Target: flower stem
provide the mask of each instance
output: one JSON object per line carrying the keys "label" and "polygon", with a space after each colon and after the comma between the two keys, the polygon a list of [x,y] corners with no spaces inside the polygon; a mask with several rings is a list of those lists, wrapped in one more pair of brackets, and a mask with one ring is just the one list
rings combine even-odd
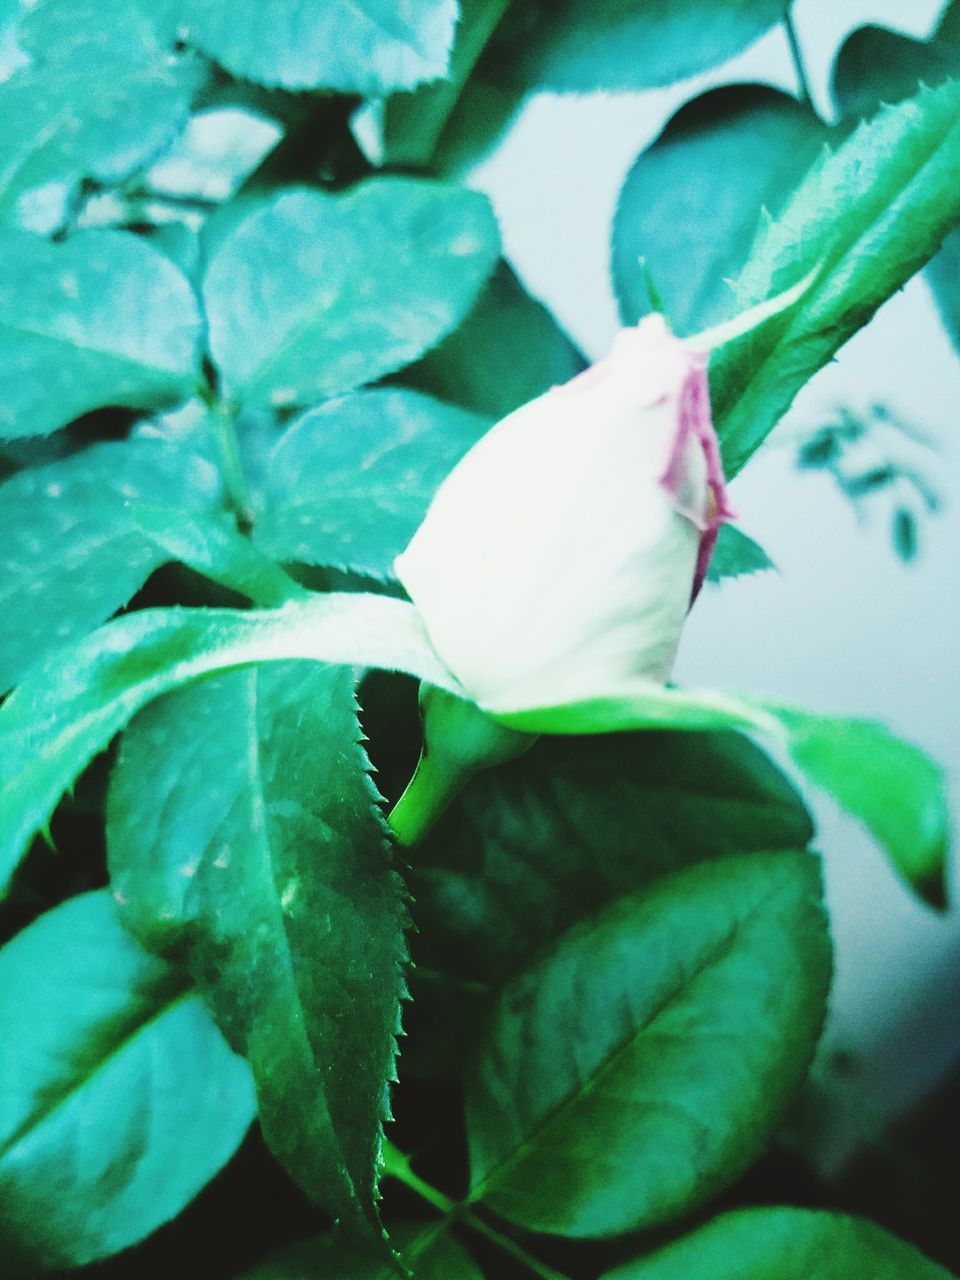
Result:
{"label": "flower stem", "polygon": [[457,1221],[490,1241],[518,1261],[541,1280],[569,1280],[566,1276],[541,1262],[511,1239],[476,1216],[463,1205],[446,1196],[421,1178],[412,1171],[409,1157],[388,1142],[383,1147],[384,1173],[402,1182],[451,1221]]}
{"label": "flower stem", "polygon": [[814,108],[812,93],[792,12],[792,5],[788,4],[785,11],[783,21],[791,57],[797,78],[800,98],[808,107]]}
{"label": "flower stem", "polygon": [[399,844],[409,847],[421,840],[456,796],[463,785],[463,777],[441,767],[431,754],[423,753],[411,780],[389,814],[387,820]]}
{"label": "flower stem", "polygon": [[229,404],[219,399],[210,405],[208,417],[219,467],[229,502],[241,531],[248,531],[254,523],[254,513],[243,469],[236,431],[234,410]]}

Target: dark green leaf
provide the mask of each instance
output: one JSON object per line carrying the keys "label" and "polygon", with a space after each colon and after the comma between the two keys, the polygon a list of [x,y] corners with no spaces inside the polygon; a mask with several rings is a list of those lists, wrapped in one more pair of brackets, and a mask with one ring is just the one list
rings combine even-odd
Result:
{"label": "dark green leaf", "polygon": [[482,1200],[501,1215],[528,1228],[581,1237],[607,1236],[669,1220],[701,1203],[735,1178],[765,1148],[802,1080],[821,1029],[830,974],[830,947],[821,901],[817,860],[810,854],[784,852],[733,857],[697,865],[613,905],[574,928],[542,960],[505,987],[466,1089],[473,1199]]}
{"label": "dark green leaf", "polygon": [[708,327],[729,314],[733,296],[729,280],[744,263],[755,237],[763,208],[777,212],[812,162],[828,133],[813,112],[782,92],[760,85],[737,85],[713,90],[685,105],[669,122],[659,137],[634,163],[619,198],[612,239],[612,274],[623,323],[632,324],[653,309],[643,269],[645,263],[673,328],[686,335]]}
{"label": "dark green leaf", "polygon": [[391,577],[394,558],[406,547],[445,475],[489,426],[486,420],[413,391],[395,388],[365,390],[306,413],[287,430],[270,456],[264,483],[263,506],[254,529],[259,546],[280,561],[337,567],[376,577]]}
{"label": "dark green leaf", "polygon": [[841,114],[846,117],[865,117],[874,114],[882,103],[895,103],[913,95],[921,84],[936,85],[960,70],[959,52],[929,41],[922,41],[872,24],[857,28],[850,34],[838,54],[832,72],[831,83],[832,93]]}
{"label": "dark green leaf", "polygon": [[182,953],[227,1039],[252,1064],[265,1140],[297,1183],[339,1220],[375,1219],[376,1166],[394,1061],[405,956],[403,885],[391,862],[385,826],[360,742],[350,670],[298,663],[236,672],[184,689],[147,709],[124,735],[109,795],[108,832],[111,878],[127,925],[150,948]]}
{"label": "dark green leaf", "polygon": [[843,1215],[792,1208],[758,1208],[725,1214],[668,1246],[605,1274],[604,1280],[853,1280],[951,1280],[950,1274],[909,1245],[865,1220]]}
{"label": "dark green leaf", "polygon": [[75,1267],[124,1249],[176,1215],[234,1153],[254,1115],[253,1090],[247,1065],[229,1050],[200,1001],[176,970],[140,950],[119,924],[108,894],[100,892],[74,899],[37,920],[0,951],[0,1185],[0,1236],[6,1273]]}
{"label": "dark green leaf", "polygon": [[650,733],[582,739],[546,738],[508,768],[479,774],[418,849],[413,875],[416,917],[423,930],[417,946],[429,965],[478,982],[499,983],[584,916],[680,867],[737,852],[803,846],[813,834],[810,820],[796,792],[760,750],[735,733]]}
{"label": "dark green leaf", "polygon": [[506,262],[502,262],[482,293],[474,309],[458,329],[403,374],[403,382],[496,420],[556,385],[563,384],[585,368],[585,360],[545,307],[525,292]]}
{"label": "dark green leaf", "polygon": [[943,11],[939,24],[935,31],[935,37],[939,43],[952,45],[960,49],[960,3],[956,0],[949,0]]}
{"label": "dark green leaf", "polygon": [[720,63],[746,47],[783,17],[783,0],[677,0],[668,6],[639,5],[630,0],[596,0],[589,6],[578,5],[574,0],[534,0],[512,7],[483,64],[491,76],[524,87],[565,91],[634,90],[666,85]]}
{"label": "dark green leaf", "polygon": [[361,665],[403,670],[456,692],[455,685],[430,646],[418,615],[408,603],[378,595],[332,594],[294,602],[268,612],[221,609],[155,609],[128,614],[39,662],[0,709],[0,893],[33,835],[44,826],[61,795],[83,768],[142,707],[155,698],[197,678],[260,662],[310,660],[339,665]]}
{"label": "dark green leaf", "polygon": [[0,232],[0,259],[6,264],[0,283],[0,437],[13,438],[46,434],[90,410],[111,405],[148,409],[187,399],[196,384],[200,322],[194,296],[187,281],[168,259],[134,235],[111,231],[84,231],[59,244],[29,233],[9,230]]}
{"label": "dark green leaf", "polygon": [[129,600],[154,569],[170,557],[140,532],[129,503],[147,497],[177,505],[183,519],[186,509],[213,507],[220,498],[220,481],[213,467],[202,458],[146,438],[101,444],[46,466],[22,471],[0,484],[0,690],[5,690],[50,649],[71,642],[98,625]]}
{"label": "dark green leaf", "polygon": [[497,227],[486,199],[477,193],[421,180],[394,177],[373,179],[342,195],[303,190],[286,191],[243,217],[221,241],[212,256],[203,287],[210,324],[212,353],[222,373],[227,395],[247,403],[283,409],[345,392],[410,363],[457,325],[469,310],[498,257]]}
{"label": "dark green leaf", "polygon": [[539,950],[555,942],[574,922],[661,876],[695,862],[753,850],[802,847],[813,835],[809,817],[794,790],[763,754],[744,737],[733,733],[693,734],[649,733],[581,740],[545,739],[509,768],[478,775],[418,849],[412,880],[415,919],[421,931],[414,938],[413,1002],[408,1017],[412,1029],[403,1060],[428,1075],[459,1061],[482,1023],[479,1013],[493,994]]}
{"label": "dark green leaf", "polygon": [[[334,1233],[316,1239],[302,1242],[269,1258],[252,1272],[245,1273],[241,1280],[396,1280],[398,1271],[379,1251]],[[414,1273],[417,1280],[483,1280],[482,1275],[469,1255],[444,1226],[440,1223],[427,1226],[402,1225],[391,1231],[391,1241],[400,1251],[404,1262]]]}
{"label": "dark green leaf", "polygon": [[393,95],[384,103],[381,130],[384,159],[392,165],[428,167],[445,126],[483,50],[508,7],[509,0],[461,0],[460,12],[449,70],[443,81],[422,86],[414,91]]}
{"label": "dark green leaf", "polygon": [[411,0],[399,6],[392,0],[353,0],[348,5],[336,0],[301,0],[295,5],[278,0],[244,0],[184,0],[181,10],[186,36],[235,76],[263,84],[291,89],[320,88],[372,97],[440,78],[446,74],[458,11],[456,0]]}
{"label": "dark green leaf", "polygon": [[895,106],[883,109],[816,164],[778,218],[763,228],[737,284],[738,308],[776,296],[819,266],[819,274],[797,303],[747,335],[722,347],[711,359],[711,393],[728,475],[735,474],[764,440],[802,385],[870,318],[876,309],[934,254],[960,214],[960,82],[952,81]]}
{"label": "dark green leaf", "polygon": [[718,539],[707,571],[707,582],[717,583],[726,578],[755,574],[775,567],[763,548],[735,525],[723,524],[720,529]]}

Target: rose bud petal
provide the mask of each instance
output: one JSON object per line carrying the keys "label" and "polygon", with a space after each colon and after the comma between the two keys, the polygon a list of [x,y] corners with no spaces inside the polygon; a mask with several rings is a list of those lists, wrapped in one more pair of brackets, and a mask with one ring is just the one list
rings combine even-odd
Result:
{"label": "rose bud petal", "polygon": [[471,698],[492,715],[610,695],[643,679],[666,682],[672,667],[686,613],[703,580],[721,521],[729,517],[718,447],[711,422],[705,355],[671,334],[659,314],[619,333],[610,355],[575,378],[514,411],[492,428],[464,457],[443,482],[414,538],[396,561],[396,574],[420,613],[435,649]]}

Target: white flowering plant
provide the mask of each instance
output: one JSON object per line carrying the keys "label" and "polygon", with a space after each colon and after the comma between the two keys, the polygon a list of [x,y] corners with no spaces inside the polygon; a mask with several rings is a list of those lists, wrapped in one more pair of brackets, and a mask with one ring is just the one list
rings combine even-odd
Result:
{"label": "white flowering plant", "polygon": [[[0,1275],[196,1275],[289,1280],[538,1276],[543,1280],[942,1279],[940,1263],[821,1192],[772,1205],[748,1173],[778,1147],[818,1047],[829,1000],[832,943],[804,786],[816,785],[865,825],[910,892],[942,909],[950,832],[941,767],[879,724],[672,682],[682,626],[701,594],[768,562],[741,530],[727,490],[806,383],[908,278],[926,267],[953,338],[960,344],[960,6],[951,3],[929,42],[864,27],[838,53],[833,83],[838,123],[813,110],[792,19],[780,0],[688,0],[669,6],[563,0],[259,0],[39,0],[0,7],[0,761]],[[651,89],[718,64],[777,26],[797,59],[799,93],[732,84],[688,101],[630,169],[614,220],[611,264],[623,325],[608,356],[591,365],[503,259],[496,214],[469,177],[531,93]]]}

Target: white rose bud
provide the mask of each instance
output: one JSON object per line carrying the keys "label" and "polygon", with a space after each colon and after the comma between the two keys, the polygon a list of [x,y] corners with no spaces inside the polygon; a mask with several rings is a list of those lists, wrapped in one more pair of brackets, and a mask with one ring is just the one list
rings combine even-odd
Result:
{"label": "white rose bud", "polygon": [[615,695],[640,680],[667,681],[687,611],[703,580],[721,520],[729,517],[717,440],[711,423],[705,354],[672,335],[660,315],[651,315],[618,335],[610,355],[580,375],[514,411],[492,428],[464,457],[442,484],[413,540],[396,561],[396,573],[419,612],[436,651],[472,699],[492,716]]}

